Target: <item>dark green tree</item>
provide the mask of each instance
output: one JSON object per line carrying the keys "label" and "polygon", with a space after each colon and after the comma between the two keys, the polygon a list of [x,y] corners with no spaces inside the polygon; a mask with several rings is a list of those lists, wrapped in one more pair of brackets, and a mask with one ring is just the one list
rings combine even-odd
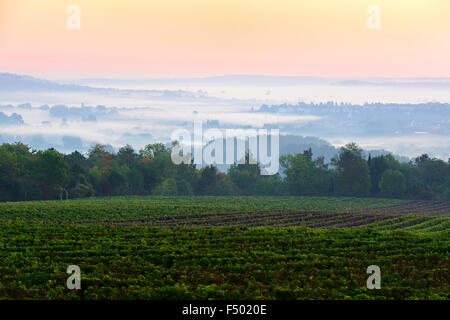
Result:
{"label": "dark green tree", "polygon": [[401,198],[406,190],[405,178],[401,171],[388,169],[383,174],[381,178],[379,183],[379,187],[381,191],[381,196],[389,198]]}
{"label": "dark green tree", "polygon": [[340,149],[340,151],[338,155],[332,159],[332,163],[335,167],[337,171],[336,179],[334,187],[334,190],[337,195],[344,196],[368,196],[371,185],[370,175],[367,163],[362,154],[362,149],[358,147],[355,143],[350,143]]}
{"label": "dark green tree", "polygon": [[38,180],[44,192],[46,199],[50,199],[56,197],[60,199],[67,198],[69,197],[66,188],[70,179],[70,169],[62,154],[53,149],[47,149],[49,150],[37,152],[37,157],[34,163],[34,178]]}
{"label": "dark green tree", "polygon": [[294,195],[327,195],[331,186],[331,178],[323,159],[324,158],[320,158],[315,161],[312,160],[312,154],[311,150],[307,150],[302,154],[280,156],[280,163],[282,171],[285,176],[286,187],[289,194]]}

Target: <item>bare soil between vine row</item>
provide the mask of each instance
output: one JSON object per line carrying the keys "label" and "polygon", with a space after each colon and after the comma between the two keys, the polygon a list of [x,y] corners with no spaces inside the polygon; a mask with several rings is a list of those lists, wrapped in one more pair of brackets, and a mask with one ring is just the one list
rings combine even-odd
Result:
{"label": "bare soil between vine row", "polygon": [[181,227],[224,226],[245,226],[249,227],[270,226],[282,227],[297,226],[304,226],[312,228],[333,228],[352,227],[370,224],[376,222],[406,216],[444,216],[450,214],[450,202],[444,201],[411,201],[400,204],[362,209],[352,210],[344,212],[320,211],[278,210],[265,211],[243,212],[234,212],[207,214],[195,214],[171,216],[153,217],[149,217],[138,219],[83,221],[70,222],[69,224],[80,225],[143,226],[147,226],[167,228]]}

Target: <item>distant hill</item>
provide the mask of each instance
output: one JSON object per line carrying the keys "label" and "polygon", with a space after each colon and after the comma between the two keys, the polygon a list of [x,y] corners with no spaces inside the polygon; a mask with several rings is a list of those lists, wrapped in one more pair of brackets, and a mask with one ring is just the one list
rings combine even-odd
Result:
{"label": "distant hill", "polygon": [[20,75],[8,73],[0,73],[0,92],[4,91],[13,92],[43,92],[47,91],[56,92],[91,92],[107,94],[123,94],[127,95],[131,93],[138,93],[148,95],[161,97],[167,99],[207,99],[210,101],[217,98],[205,96],[202,91],[193,92],[182,90],[163,90],[131,89],[119,89],[112,87],[92,87],[87,85],[69,84],[65,84],[54,81],[47,80],[24,75]]}
{"label": "distant hill", "polygon": [[271,86],[275,87],[280,86],[313,85],[358,86],[372,86],[409,87],[413,88],[418,87],[446,87],[450,88],[450,78],[360,78],[338,77],[291,76],[254,75],[225,75],[202,77],[148,78],[123,78],[111,79],[93,78],[73,80],[73,83],[87,85],[98,84],[102,84],[114,87],[124,85],[150,85],[154,84],[175,85],[202,85],[247,86]]}
{"label": "distant hill", "polygon": [[8,73],[0,73],[0,91],[50,91],[58,90],[65,91],[89,91],[94,89],[86,86],[70,85],[61,84],[52,81],[36,78],[30,76],[20,75]]}

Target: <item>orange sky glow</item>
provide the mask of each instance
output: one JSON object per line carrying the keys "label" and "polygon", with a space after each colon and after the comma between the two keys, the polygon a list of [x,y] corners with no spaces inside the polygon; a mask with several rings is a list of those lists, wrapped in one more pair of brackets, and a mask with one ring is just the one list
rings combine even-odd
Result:
{"label": "orange sky glow", "polygon": [[[47,77],[142,77],[169,76],[198,76],[232,74],[251,74],[325,76],[450,77],[450,0],[198,0],[23,0],[0,0],[0,71]],[[81,30],[69,30],[65,24],[69,15],[65,11],[70,4],[81,8]],[[381,8],[381,29],[369,30],[366,25],[369,14],[365,11],[370,4]]]}

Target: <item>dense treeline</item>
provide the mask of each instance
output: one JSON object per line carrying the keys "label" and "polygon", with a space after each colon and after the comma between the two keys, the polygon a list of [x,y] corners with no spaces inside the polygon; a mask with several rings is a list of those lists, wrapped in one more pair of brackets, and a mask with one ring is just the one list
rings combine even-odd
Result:
{"label": "dense treeline", "polygon": [[0,145],[0,201],[11,201],[49,199],[67,199],[97,196],[132,195],[322,195],[401,198],[450,200],[450,163],[423,155],[408,163],[402,163],[387,155],[364,159],[361,150],[354,142],[341,148],[339,154],[327,165],[322,157],[314,159],[311,150],[307,150],[300,154],[280,156],[280,174],[269,176],[261,176],[259,164],[232,164],[227,173],[219,172],[215,166],[209,166],[197,169],[194,164],[174,165],[171,159],[171,148],[161,144],[150,144],[137,152],[129,145],[123,147],[116,153],[110,154],[103,145],[95,145],[84,155],[77,151],[64,155],[53,149],[42,151],[31,150],[28,146],[21,143],[9,144]]}

